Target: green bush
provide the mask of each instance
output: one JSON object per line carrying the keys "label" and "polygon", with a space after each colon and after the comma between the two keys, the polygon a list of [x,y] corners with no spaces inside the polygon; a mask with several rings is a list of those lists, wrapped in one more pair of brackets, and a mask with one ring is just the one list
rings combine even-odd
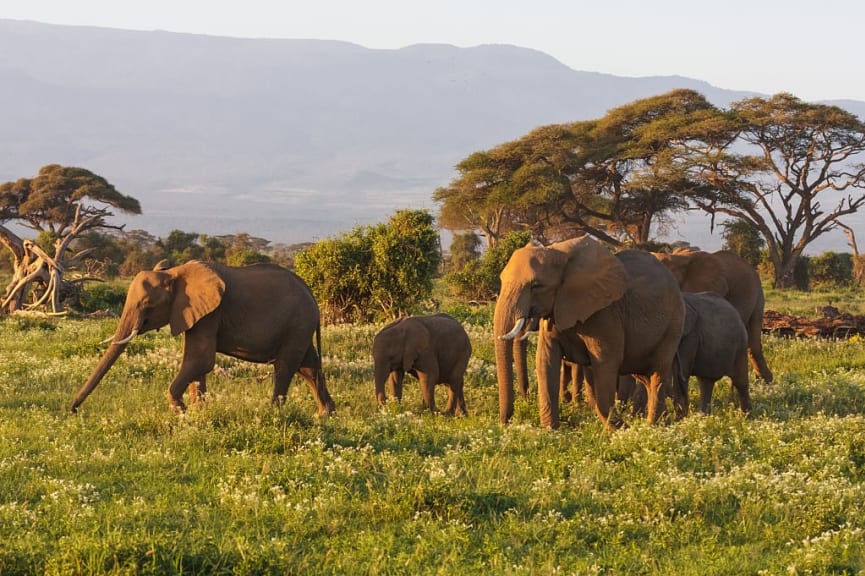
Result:
{"label": "green bush", "polygon": [[81,296],[80,303],[82,312],[89,313],[108,310],[115,313],[120,313],[124,305],[127,291],[127,287],[124,283],[116,282],[101,282],[89,284]]}
{"label": "green bush", "polygon": [[399,210],[384,224],[357,228],[341,236],[316,243],[296,256],[295,267],[297,272],[309,285],[315,295],[325,320],[329,322],[365,321],[390,318],[416,311],[432,295],[433,281],[441,263],[441,251],[433,217],[426,211]]}
{"label": "green bush", "polygon": [[497,243],[495,247],[488,249],[480,259],[468,262],[463,269],[446,274],[444,280],[454,297],[464,300],[486,301],[495,298],[500,288],[500,282],[499,275],[515,250],[523,246],[531,240],[531,232],[524,231],[510,233]]}
{"label": "green bush", "polygon": [[845,286],[850,284],[853,279],[853,259],[851,254],[847,253],[838,253],[831,251],[826,251],[820,255],[810,257],[808,263],[809,273],[809,277],[812,283],[816,285],[824,285]]}

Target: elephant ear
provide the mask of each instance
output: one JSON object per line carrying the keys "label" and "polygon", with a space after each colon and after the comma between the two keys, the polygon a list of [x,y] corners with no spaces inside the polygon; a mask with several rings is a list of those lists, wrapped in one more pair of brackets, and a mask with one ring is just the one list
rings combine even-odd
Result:
{"label": "elephant ear", "polygon": [[562,252],[566,257],[561,285],[556,293],[553,312],[556,325],[561,329],[569,328],[580,322],[584,322],[595,313],[623,297],[627,287],[627,274],[621,262],[606,248],[592,238],[586,236],[551,245],[548,249]]}
{"label": "elephant ear", "polygon": [[213,311],[220,305],[225,288],[225,284],[221,277],[209,266],[198,261],[192,261],[174,269],[176,276],[174,287],[174,300],[170,318],[170,326],[172,335],[176,335],[189,329],[202,318]]}
{"label": "elephant ear", "polygon": [[721,296],[726,296],[730,289],[725,274],[722,262],[712,254],[698,251],[688,256],[688,263],[686,272],[680,286],[683,291],[690,292],[697,292],[706,291],[713,292]]}

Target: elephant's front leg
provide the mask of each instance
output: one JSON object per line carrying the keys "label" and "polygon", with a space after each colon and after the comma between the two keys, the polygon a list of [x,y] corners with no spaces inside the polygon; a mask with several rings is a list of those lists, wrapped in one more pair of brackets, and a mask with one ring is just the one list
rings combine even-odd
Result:
{"label": "elephant's front leg", "polygon": [[559,398],[562,361],[562,353],[561,348],[555,340],[549,335],[550,331],[542,324],[539,334],[536,356],[536,368],[538,384],[538,401],[540,420],[542,426],[554,429],[558,428],[560,423],[559,410]]}
{"label": "elephant's front leg", "polygon": [[707,415],[711,413],[711,408],[713,392],[715,381],[709,378],[697,377],[700,389],[700,411]]}
{"label": "elephant's front leg", "polygon": [[168,397],[171,407],[176,411],[185,411],[186,407],[182,398],[190,383],[195,382],[204,382],[206,374],[212,370],[215,364],[215,338],[207,336],[207,330],[197,325],[184,334],[183,359],[178,374],[169,386],[168,391]]}
{"label": "elephant's front leg", "polygon": [[594,406],[596,413],[603,424],[608,428],[620,428],[623,424],[621,418],[615,411],[615,400],[618,384],[619,373],[616,366],[609,362],[601,362],[594,358],[591,370],[592,377],[590,386],[594,400]]}
{"label": "elephant's front leg", "polygon": [[207,388],[206,383],[206,375],[204,375],[197,381],[191,382],[188,388],[190,405],[205,401]]}
{"label": "elephant's front leg", "polygon": [[676,413],[678,417],[684,417],[688,412],[687,400],[684,399],[684,395],[678,392],[674,387],[672,370],[661,372],[653,372],[648,379],[644,380],[647,392],[648,399],[647,408],[647,419],[650,424],[654,424],[664,417],[666,410],[666,402],[667,390],[673,390],[672,397]]}
{"label": "elephant's front leg", "polygon": [[188,359],[184,357],[183,362],[177,375],[168,387],[168,402],[173,410],[180,412],[186,411],[186,406],[183,402],[183,394],[192,382],[199,382],[190,392],[192,403],[200,399],[207,388],[205,375],[212,370],[216,361],[215,357],[209,361],[197,357]]}
{"label": "elephant's front leg", "polygon": [[388,379],[391,394],[396,398],[398,402],[401,402],[403,393],[404,371],[401,369],[396,369],[391,372]]}

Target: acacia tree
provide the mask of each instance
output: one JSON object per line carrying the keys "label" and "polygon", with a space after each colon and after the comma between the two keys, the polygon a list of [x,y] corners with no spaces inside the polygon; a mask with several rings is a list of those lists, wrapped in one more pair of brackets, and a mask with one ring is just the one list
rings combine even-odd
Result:
{"label": "acacia tree", "polygon": [[[712,188],[712,193],[691,197],[696,205],[711,214],[722,213],[744,221],[755,228],[765,240],[769,257],[774,265],[774,286],[781,288],[793,286],[796,262],[808,245],[820,236],[840,226],[842,217],[857,212],[865,203],[865,165],[862,160],[865,149],[865,124],[854,115],[835,106],[806,103],[789,94],[782,93],[769,98],[750,98],[734,103],[728,116],[715,118],[707,131],[699,137],[699,152],[692,157],[698,176]],[[745,152],[739,151],[744,143]]]}
{"label": "acacia tree", "polygon": [[[127,213],[139,214],[141,210],[138,200],[121,194],[103,178],[85,169],[52,164],[42,167],[36,177],[0,184],[0,241],[12,254],[14,268],[13,277],[0,301],[0,310],[11,312],[25,307],[29,309],[44,307],[56,312],[61,311],[61,294],[68,284],[63,278],[64,272],[74,268],[86,254],[87,250],[69,255],[70,247],[74,240],[91,231],[102,228],[123,228],[109,225],[106,219],[113,215],[110,209],[115,208]],[[38,233],[43,242],[23,239],[5,224],[15,222]]]}
{"label": "acacia tree", "polygon": [[716,112],[703,96],[691,90],[677,90],[666,94],[641,100],[613,109],[600,119],[566,124],[555,124],[537,128],[518,140],[501,145],[489,151],[472,154],[457,166],[460,176],[447,186],[436,191],[434,199],[442,203],[440,221],[443,227],[456,230],[479,229],[486,235],[491,247],[495,240],[514,230],[529,229],[537,239],[548,240],[582,231],[613,245],[647,243],[655,227],[673,212],[687,207],[687,196],[704,187],[704,183],[694,178],[681,161],[679,141],[689,126]]}

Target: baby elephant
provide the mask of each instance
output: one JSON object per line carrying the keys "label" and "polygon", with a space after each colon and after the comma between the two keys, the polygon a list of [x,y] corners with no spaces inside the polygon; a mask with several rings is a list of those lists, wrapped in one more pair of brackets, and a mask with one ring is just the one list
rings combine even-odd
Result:
{"label": "baby elephant", "polygon": [[403,377],[406,371],[420,380],[424,406],[435,412],[434,389],[436,384],[444,383],[449,385],[449,395],[445,413],[467,415],[463,387],[463,379],[472,350],[470,339],[461,324],[446,313],[428,316],[413,316],[400,318],[384,327],[375,337],[373,345],[376,396],[380,405],[386,403],[385,381],[389,379],[392,394],[401,402]]}
{"label": "baby elephant", "polygon": [[703,413],[710,414],[713,387],[716,381],[725,376],[729,376],[738,395],[740,409],[746,413],[751,411],[748,372],[748,334],[737,310],[724,298],[710,292],[682,293],[686,311],[684,328],[674,366],[676,384],[687,399],[689,378],[692,374],[697,377],[700,387],[700,408]]}

